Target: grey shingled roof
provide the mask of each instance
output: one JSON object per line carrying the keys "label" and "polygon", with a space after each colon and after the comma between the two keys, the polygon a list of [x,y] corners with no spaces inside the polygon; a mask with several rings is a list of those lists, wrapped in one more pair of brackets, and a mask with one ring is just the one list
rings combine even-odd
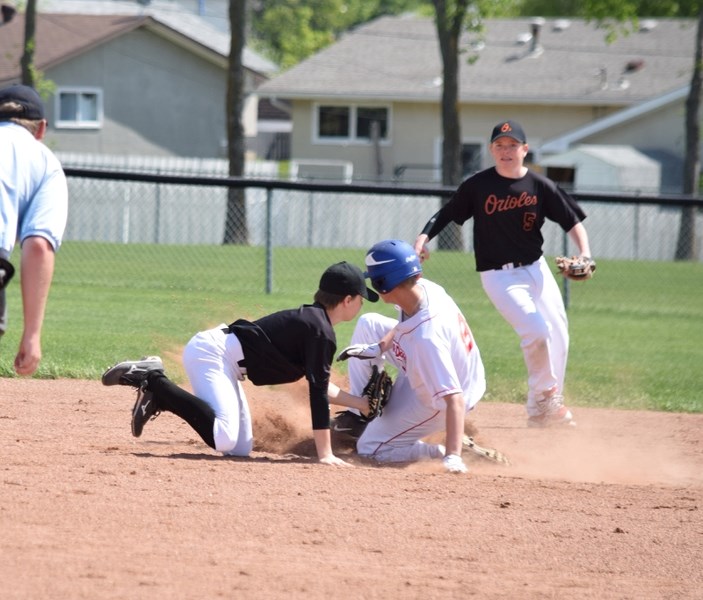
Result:
{"label": "grey shingled roof", "polygon": [[[529,37],[530,18],[521,19],[489,20],[485,21],[484,46],[473,66],[461,59],[460,99],[463,103],[506,102],[513,104],[552,104],[557,103],[626,105],[643,101],[689,84],[693,62],[696,20],[657,19],[652,29],[620,37],[610,45],[605,42],[605,31],[582,20],[570,20],[565,30],[556,28],[557,19],[545,20],[539,38],[542,53],[531,53],[531,42],[517,43],[520,36]],[[346,34],[336,43],[296,66],[265,83],[258,90],[260,94],[284,98],[371,99],[412,101],[438,101],[441,97],[442,66],[434,22],[429,18],[408,15],[399,17],[383,17]],[[624,76],[625,84],[621,82],[626,64],[642,64],[640,69]]]}
{"label": "grey shingled roof", "polygon": [[[133,16],[150,16],[156,21],[212,51],[225,57],[229,56],[230,44],[228,13],[218,14],[216,19],[213,15],[203,16],[188,11],[183,4],[172,0],[152,0],[145,5],[140,5],[135,1],[113,0],[44,0],[39,2],[39,13],[56,13],[79,16],[86,15],[107,17],[116,15]],[[243,63],[246,68],[261,74],[268,75],[275,73],[279,70],[276,64],[246,46],[243,53]]]}

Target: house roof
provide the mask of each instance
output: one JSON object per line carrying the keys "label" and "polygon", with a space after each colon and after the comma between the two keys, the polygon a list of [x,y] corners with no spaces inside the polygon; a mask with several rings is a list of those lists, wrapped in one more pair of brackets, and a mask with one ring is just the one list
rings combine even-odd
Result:
{"label": "house roof", "polygon": [[[44,0],[41,4],[42,12],[74,14],[152,16],[154,20],[215,51],[225,57],[229,55],[230,45],[228,0],[211,0],[199,2],[183,0],[111,0]],[[243,53],[243,62],[246,68],[259,73],[269,75],[278,71],[277,65],[246,46]]]}
{"label": "house roof", "polygon": [[[465,35],[462,46],[470,50],[460,57],[460,102],[465,103],[508,102],[512,104],[575,104],[628,106],[688,85],[692,71],[696,29],[695,20],[660,19],[644,21],[640,31],[617,38],[613,44],[606,44],[604,30],[582,20],[545,20],[536,38],[531,35],[532,19],[486,19],[482,42]],[[346,34],[336,43],[267,82],[258,90],[260,94],[292,99],[329,99],[439,102],[442,91],[442,64],[434,20],[405,14],[399,17],[381,17]],[[465,59],[473,53],[479,56],[472,65]]]}
{"label": "house roof", "polygon": [[[209,36],[205,35],[209,25],[195,20],[199,27],[194,26],[186,32],[191,15],[182,15],[177,24],[167,19],[159,20],[147,14],[111,14],[38,13],[36,21],[36,47],[34,61],[38,69],[45,70],[68,60],[112,39],[116,38],[140,27],[146,27],[178,44],[185,46],[207,59],[225,65],[229,52],[229,35],[212,30]],[[23,52],[24,36],[24,14],[17,14],[10,22],[0,26],[0,85],[17,80],[20,76],[20,60]],[[267,73],[272,65],[249,51],[243,58],[245,67],[258,73]]]}
{"label": "house roof", "polygon": [[585,155],[603,163],[617,167],[638,167],[659,168],[659,163],[631,146],[619,145],[612,145],[584,144],[576,147],[562,154],[556,155],[539,162],[541,166],[573,166],[578,157]]}
{"label": "house roof", "polygon": [[609,130],[616,126],[630,122],[665,106],[679,102],[690,93],[690,84],[685,86],[635,105],[629,107],[575,129],[557,137],[546,141],[540,146],[540,153],[545,154],[552,154],[566,151],[567,149],[589,137]]}

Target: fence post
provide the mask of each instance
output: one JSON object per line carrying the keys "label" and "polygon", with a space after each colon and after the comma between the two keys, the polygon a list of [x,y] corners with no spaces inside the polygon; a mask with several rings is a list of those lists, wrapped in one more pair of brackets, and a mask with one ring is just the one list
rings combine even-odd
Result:
{"label": "fence post", "polygon": [[273,187],[267,187],[266,200],[266,231],[265,229],[266,263],[265,268],[266,272],[265,293],[268,294],[272,293],[273,283],[273,259],[272,236],[272,205]]}
{"label": "fence post", "polygon": [[[156,244],[160,243],[160,230],[161,208],[161,184],[158,182],[156,183],[155,198],[154,240]],[[158,176],[160,173],[160,169],[155,170]]]}
{"label": "fence post", "polygon": [[[568,311],[570,300],[570,280],[566,277],[562,277],[563,283],[563,299],[565,307]],[[568,256],[568,236],[566,232],[563,232],[563,256]]]}

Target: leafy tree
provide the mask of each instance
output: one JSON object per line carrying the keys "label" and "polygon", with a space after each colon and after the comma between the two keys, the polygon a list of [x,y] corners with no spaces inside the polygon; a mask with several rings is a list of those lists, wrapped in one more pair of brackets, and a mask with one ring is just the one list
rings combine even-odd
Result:
{"label": "leafy tree", "polygon": [[[700,111],[702,76],[703,46],[703,8],[701,8],[698,18],[694,67],[690,86],[690,90],[686,103],[686,151],[684,167],[684,193],[697,196],[699,191],[700,169]],[[677,260],[688,260],[696,258],[697,250],[695,246],[696,230],[696,207],[682,207],[682,212],[675,256]]]}
{"label": "leafy tree", "polygon": [[421,0],[257,0],[251,10],[252,34],[256,41],[254,45],[283,68],[290,67],[334,42],[341,33],[384,14],[397,14],[414,9],[426,3]]}
{"label": "leafy tree", "polygon": [[621,21],[638,17],[691,17],[698,14],[700,7],[700,0],[627,0],[623,2],[616,0],[522,0],[519,4],[519,13],[526,16],[538,15],[546,17],[550,16],[559,17],[569,16],[603,20],[616,19]]}
{"label": "leafy tree", "polygon": [[36,45],[35,35],[36,23],[36,0],[27,0],[27,4],[25,14],[25,34],[23,54],[20,63],[23,84],[32,87],[36,86],[35,85],[34,53]]}

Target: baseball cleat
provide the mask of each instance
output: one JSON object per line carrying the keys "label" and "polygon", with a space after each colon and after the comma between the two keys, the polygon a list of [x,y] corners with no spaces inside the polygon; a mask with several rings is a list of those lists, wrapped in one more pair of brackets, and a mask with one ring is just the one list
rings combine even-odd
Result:
{"label": "baseball cleat", "polygon": [[351,411],[347,410],[337,412],[333,424],[333,431],[343,433],[355,439],[360,438],[368,424],[368,420],[362,416]]}
{"label": "baseball cleat", "polygon": [[560,426],[574,426],[576,425],[571,412],[563,403],[563,396],[556,394],[547,397],[538,404],[541,410],[540,414],[528,417],[528,427],[542,428]]}
{"label": "baseball cleat", "polygon": [[474,439],[466,435],[463,436],[462,445],[463,449],[471,452],[485,459],[505,465],[510,465],[510,462],[506,456],[496,449],[483,447],[477,444]]}
{"label": "baseball cleat", "polygon": [[140,387],[137,393],[137,398],[132,411],[131,428],[133,437],[140,437],[143,431],[144,426],[149,420],[157,417],[160,413],[156,407],[152,392]]}
{"label": "baseball cleat", "polygon": [[124,361],[106,370],[102,376],[102,383],[107,386],[118,385],[124,385],[136,387],[140,387],[151,371],[163,371],[164,367],[161,359],[157,356],[143,357],[137,361]]}

